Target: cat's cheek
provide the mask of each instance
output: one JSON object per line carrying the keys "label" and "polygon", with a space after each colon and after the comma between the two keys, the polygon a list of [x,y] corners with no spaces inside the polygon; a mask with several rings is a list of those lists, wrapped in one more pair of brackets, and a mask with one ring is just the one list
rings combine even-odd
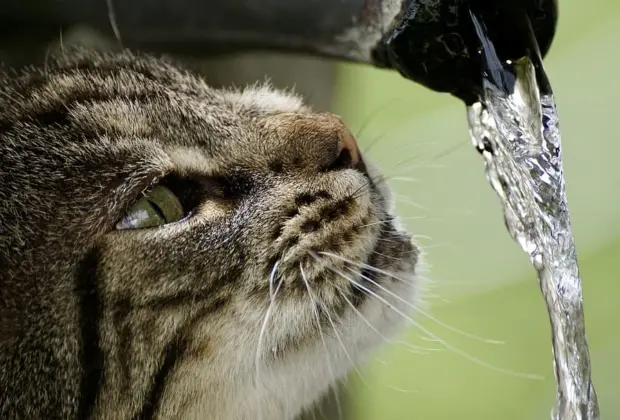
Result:
{"label": "cat's cheek", "polygon": [[[418,292],[419,276],[408,271],[395,273],[402,281],[386,280],[383,285],[388,291],[377,291],[377,296],[373,298],[368,298],[357,312],[352,315],[355,341],[352,345],[356,347],[365,359],[373,357],[377,351],[393,342],[394,337],[405,334],[408,328],[415,320],[416,314],[412,307],[418,307],[420,296]],[[369,327],[369,323],[374,326],[374,330]],[[364,316],[365,320],[361,318],[360,314]]]}

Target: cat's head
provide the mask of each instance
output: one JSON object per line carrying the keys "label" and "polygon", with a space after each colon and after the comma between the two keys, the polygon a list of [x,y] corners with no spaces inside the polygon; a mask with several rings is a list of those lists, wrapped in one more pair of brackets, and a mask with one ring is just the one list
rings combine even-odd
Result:
{"label": "cat's head", "polygon": [[[1,326],[11,336],[2,345],[8,349],[32,335],[71,371],[77,362],[80,384],[75,390],[78,402],[88,388],[88,410],[98,414],[152,412],[183,417],[204,409],[228,419],[259,414],[288,417],[314,400],[397,327],[416,286],[413,282],[419,251],[394,221],[389,190],[377,169],[363,157],[351,133],[337,116],[308,109],[298,97],[262,85],[235,92],[211,89],[202,81],[158,60],[124,55],[78,55],[55,62],[41,72],[15,76],[0,92],[3,107],[0,111],[0,261],[6,268],[0,311],[15,323]],[[71,373],[63,386],[71,391]]]}

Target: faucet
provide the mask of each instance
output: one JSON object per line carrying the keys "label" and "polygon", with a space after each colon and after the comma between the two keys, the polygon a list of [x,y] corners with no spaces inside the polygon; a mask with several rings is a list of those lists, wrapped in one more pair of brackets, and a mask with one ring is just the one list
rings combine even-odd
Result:
{"label": "faucet", "polygon": [[507,57],[520,58],[531,44],[520,35],[525,24],[534,35],[542,57],[548,51],[555,33],[557,18],[557,0],[147,0],[4,0],[0,10],[0,27],[6,40],[14,33],[28,31],[58,33],[59,28],[80,24],[86,24],[115,37],[126,47],[156,52],[174,53],[200,57],[253,50],[278,51],[319,56],[341,61],[350,61],[398,71],[405,77],[436,91],[449,93],[467,103],[473,102],[479,97],[481,68],[476,35],[471,23],[470,10],[476,10],[487,24],[496,46],[500,45]]}

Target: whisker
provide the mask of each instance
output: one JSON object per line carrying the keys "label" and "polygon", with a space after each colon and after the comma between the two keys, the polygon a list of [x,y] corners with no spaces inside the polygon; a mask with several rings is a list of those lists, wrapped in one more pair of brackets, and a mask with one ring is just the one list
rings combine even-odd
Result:
{"label": "whisker", "polygon": [[[381,105],[375,108],[375,109],[371,114],[356,132],[355,138],[359,139],[362,134],[364,129],[366,129],[373,120],[383,111],[389,107],[395,105],[397,101],[401,101],[404,99],[401,97],[399,98],[393,98],[385,102]],[[364,149],[364,153],[368,153],[368,152],[377,140],[375,140]]]}
{"label": "whisker", "polygon": [[370,290],[358,282],[351,280],[356,287],[365,291],[370,295],[377,299],[406,320],[436,341],[448,349],[470,361],[497,372],[521,378],[540,380],[545,379],[542,376],[534,374],[526,374],[500,368],[489,364],[451,345],[446,341],[434,335],[428,330],[415,321],[409,316],[395,307],[382,297],[376,293]]}
{"label": "whisker", "polygon": [[[340,288],[332,282],[328,280],[336,289],[339,293],[341,297],[345,299],[349,305],[366,324],[375,332],[386,342],[391,343],[393,340],[388,339],[380,333],[378,331],[355,307],[346,297]],[[366,380],[359,371],[356,365],[348,354],[344,345],[342,341],[339,339],[341,343],[343,350],[347,356],[357,374],[368,389],[372,390]],[[338,336],[335,326],[326,308],[323,306],[324,310],[325,310],[336,335]],[[388,386],[388,388],[393,389],[399,392],[408,393],[414,392],[398,388],[392,386]],[[411,345],[410,347],[415,347]]]}
{"label": "whisker", "polygon": [[349,194],[349,198],[355,198],[359,197],[356,195],[361,192],[365,192],[363,190],[370,187],[370,185],[368,182],[364,182],[363,184],[351,193]]}
{"label": "whisker", "polygon": [[420,157],[419,155],[415,155],[408,158],[403,159],[397,162],[388,170],[385,172],[391,172],[397,169],[403,165],[404,164],[413,162],[420,161]]}
{"label": "whisker", "polygon": [[[305,284],[311,300],[314,317],[318,328],[321,339],[326,355],[327,366],[329,370],[333,380],[332,382],[335,384],[337,383],[336,377],[331,364],[331,361],[325,340],[320,320],[317,309],[315,304],[317,301],[315,300],[301,262],[300,261],[299,266],[301,275],[303,280]],[[342,419],[343,413],[338,393],[333,386],[331,389],[334,394],[335,399],[339,418]]]}
{"label": "whisker", "polygon": [[396,239],[389,238],[379,237],[374,238],[368,235],[360,235],[362,234],[358,235],[363,238],[372,238],[385,243],[390,244],[397,244],[401,242]]}
{"label": "whisker", "polygon": [[392,181],[400,181],[414,183],[418,183],[421,181],[418,179],[410,177],[398,176],[389,176],[385,179]]}
{"label": "whisker", "polygon": [[[391,309],[396,310],[391,304],[383,299],[376,293],[364,287],[360,284],[339,270],[338,270],[330,266],[330,270],[331,270],[338,274],[344,279],[348,281],[366,294],[367,296],[377,298],[385,304]],[[405,315],[400,315],[402,316],[413,325],[421,329],[424,329],[421,325],[411,318]]]}
{"label": "whisker", "polygon": [[[407,280],[393,276],[395,275],[390,275],[390,277],[403,283],[407,284],[414,287],[414,283],[408,280]],[[344,261],[353,264],[361,268],[367,268],[371,270],[372,270],[373,266],[368,264],[360,265],[359,264],[354,262],[355,261]],[[387,258],[391,258],[396,259],[398,258],[390,257],[377,251],[372,251],[371,254],[375,254],[383,256]],[[329,256],[330,253],[326,252],[320,252]],[[335,254],[333,258],[336,258]],[[411,252],[416,252],[412,250]]]}
{"label": "whisker", "polygon": [[[402,167],[402,165],[413,162],[423,162],[420,154],[415,154],[408,158],[402,159],[398,161],[387,170],[387,172],[391,172]],[[429,161],[427,162],[436,162],[440,158],[446,156],[454,150],[449,150],[446,152],[442,152],[437,156]],[[434,163],[430,164],[426,163],[421,163],[415,166],[421,168],[443,167],[443,165],[438,166]],[[425,142],[418,142],[413,145],[419,147],[431,145],[435,145],[436,143],[432,141]],[[455,150],[461,147],[460,143],[453,149]]]}
{"label": "whisker", "polygon": [[357,365],[351,357],[346,348],[338,332],[335,324],[327,308],[319,298],[315,301],[322,307],[325,312],[335,334],[345,354],[358,376],[362,381],[365,386],[370,390],[372,389],[367,382],[365,378],[358,369]]}
{"label": "whisker", "polygon": [[433,299],[440,302],[444,304],[451,304],[453,303],[449,300],[443,297],[438,294],[425,291],[424,293],[426,302],[427,301],[429,301]]}
{"label": "whisker", "polygon": [[263,350],[263,346],[268,322],[276,305],[275,298],[283,282],[283,279],[280,280],[274,291],[273,286],[275,277],[280,260],[278,260],[274,265],[269,278],[269,301],[270,299],[269,305],[265,313],[259,334],[257,348],[255,356],[255,367],[256,371],[255,380],[255,385],[259,387],[259,382],[261,362],[261,358]]}
{"label": "whisker", "polygon": [[59,46],[61,53],[64,53],[64,45],[63,36],[63,32],[62,27],[59,31]]}
{"label": "whisker", "polygon": [[[372,291],[367,289],[362,286],[357,282],[345,274],[341,271],[333,267],[328,267],[328,269],[340,275],[344,279],[348,281],[355,286],[360,286],[357,288],[366,293],[367,296],[374,297],[378,299],[382,299],[381,297]],[[412,317],[405,316],[405,319],[412,323],[415,326],[422,329],[424,328],[411,318]],[[392,308],[393,305],[384,300],[383,301],[388,307]],[[318,260],[320,260],[319,256],[315,256],[317,252],[311,252],[311,255],[314,254],[313,256]]]}
{"label": "whisker", "polygon": [[417,203],[407,196],[405,195],[394,192],[394,196],[396,200],[395,200],[397,203],[400,202],[410,205],[411,207],[430,212],[430,209],[418,203]]}
{"label": "whisker", "polygon": [[444,243],[440,243],[428,245],[424,246],[425,250],[433,249],[444,248],[453,246],[453,244],[449,242],[442,242]]}
{"label": "whisker", "polygon": [[445,169],[447,165],[441,164],[421,164],[413,164],[405,166],[396,166],[389,170],[385,171],[387,176],[393,176],[398,175],[405,174],[414,170],[427,169]]}
{"label": "whisker", "polygon": [[375,250],[374,249],[371,253],[371,254],[376,255],[382,256],[382,257],[396,261],[398,261],[401,259],[397,257],[396,257],[381,253]]}
{"label": "whisker", "polygon": [[[362,275],[361,276],[404,304],[411,308],[430,320],[451,331],[464,336],[484,343],[493,344],[504,344],[506,343],[496,340],[483,338],[473,334],[458,329],[440,321],[425,311],[393,292],[366,276]],[[358,267],[370,270],[390,277],[396,280],[406,283],[406,281],[387,271],[375,267],[368,264],[358,263],[343,257],[338,256],[334,254],[325,252],[321,252],[321,254],[333,257]],[[356,274],[358,273],[350,268],[344,267]]]}
{"label": "whisker", "polygon": [[[383,242],[390,244],[396,244],[400,243],[400,241],[396,239],[380,237],[378,237],[362,234],[360,234],[356,235],[362,238],[371,239]],[[411,251],[411,253],[415,252],[416,251]]]}
{"label": "whisker", "polygon": [[364,148],[364,154],[369,154],[371,150],[371,148],[375,146],[378,142],[379,140],[384,139],[389,132],[395,129],[393,128],[396,128],[392,126],[388,128],[383,130],[378,134],[374,135],[371,140],[369,145]]}
{"label": "whisker", "polygon": [[397,387],[391,385],[387,385],[387,388],[397,392],[408,394],[412,394],[417,393],[420,391],[409,390]]}
{"label": "whisker", "polygon": [[280,264],[281,260],[279,260],[274,263],[274,266],[271,272],[269,280],[269,295],[271,300],[275,299],[274,286],[274,281],[278,266]]}
{"label": "whisker", "polygon": [[[393,297],[419,313],[428,319],[445,328],[460,335],[485,343],[492,344],[505,344],[504,342],[491,339],[487,339],[465,331],[460,330],[445,323],[439,320],[420,308],[392,292],[377,282],[364,275],[360,275],[365,279]],[[356,271],[349,268],[350,272],[356,273]]]}
{"label": "whisker", "polygon": [[[361,314],[361,313],[354,305],[346,296],[345,292],[337,285],[329,280],[330,284],[336,288],[339,294],[348,304],[351,308],[369,328],[379,336],[387,343],[393,344],[395,345],[400,344],[418,354],[429,354],[427,352],[442,351],[442,349],[431,348],[427,348],[419,346],[415,346],[409,343],[402,341],[395,341],[391,339],[384,336],[369,320]],[[332,271],[341,276],[344,274],[338,272],[330,267],[327,267]],[[345,277],[345,280],[349,280],[349,279]]]}
{"label": "whisker", "polygon": [[381,172],[369,178],[371,182],[371,183],[375,184],[380,183],[384,183],[385,181],[385,173]]}
{"label": "whisker", "polygon": [[445,151],[441,152],[433,158],[432,159],[433,162],[450,155],[464,146],[464,142],[457,142],[459,143],[455,143],[455,145],[446,149]]}
{"label": "whisker", "polygon": [[115,37],[122,46],[122,42],[119,28],[117,23],[116,16],[113,5],[113,0],[106,0],[106,2],[108,10],[108,16],[109,22]]}
{"label": "whisker", "polygon": [[[359,226],[362,228],[371,226],[376,225],[385,224],[389,224],[393,223],[394,219],[390,219],[386,220],[380,220],[376,222],[366,224]],[[399,217],[400,220],[420,220],[429,219],[428,216],[411,216],[407,217]]]}
{"label": "whisker", "polygon": [[395,172],[390,171],[390,173],[399,173],[416,169],[444,169],[448,166],[447,165],[439,163],[421,163],[417,164],[414,164],[406,166],[402,166],[398,168]]}

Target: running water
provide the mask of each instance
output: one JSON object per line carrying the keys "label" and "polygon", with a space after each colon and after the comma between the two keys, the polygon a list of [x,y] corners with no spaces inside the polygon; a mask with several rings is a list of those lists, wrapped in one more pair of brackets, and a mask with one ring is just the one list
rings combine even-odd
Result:
{"label": "running water", "polygon": [[[472,18],[483,46],[481,52],[485,66],[483,81],[483,94],[479,102],[468,106],[468,119],[473,143],[484,158],[486,177],[499,197],[503,207],[506,227],[514,239],[528,255],[538,275],[540,286],[547,305],[551,323],[555,375],[557,383],[557,403],[552,415],[553,420],[589,420],[600,419],[596,394],[591,380],[589,355],[585,332],[582,290],[565,191],[562,163],[561,143],[555,102],[549,87],[538,88],[542,66],[538,60],[539,78],[531,58],[524,57],[516,61],[499,61],[480,21],[472,14]],[[515,85],[512,89],[506,90],[507,85]]]}

